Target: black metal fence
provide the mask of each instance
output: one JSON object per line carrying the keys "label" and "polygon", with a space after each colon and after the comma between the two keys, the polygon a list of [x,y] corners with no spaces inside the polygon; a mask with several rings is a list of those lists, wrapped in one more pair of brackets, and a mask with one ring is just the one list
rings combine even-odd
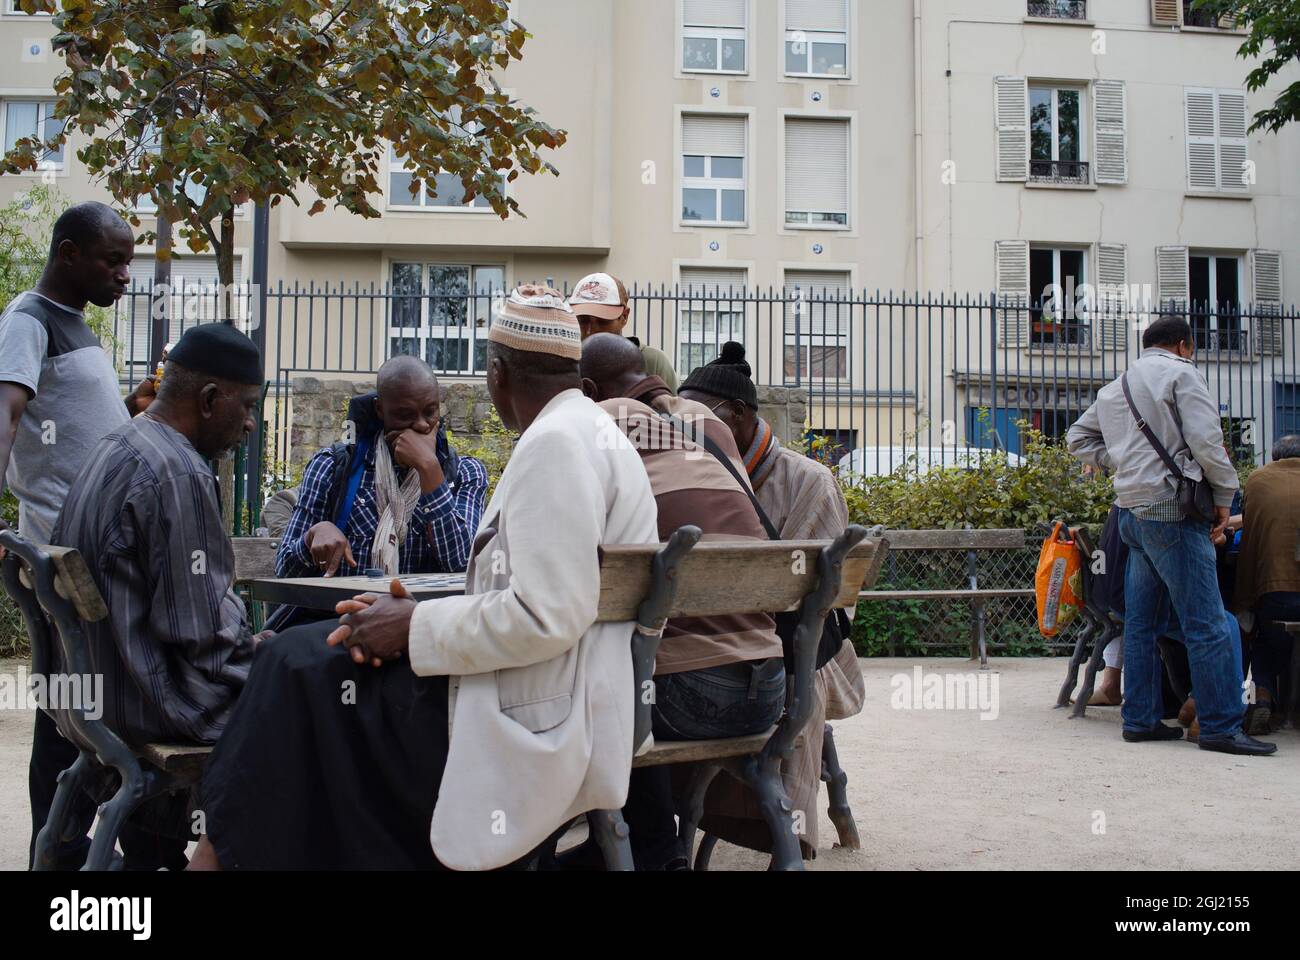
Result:
{"label": "black metal fence", "polygon": [[[916,295],[795,286],[762,290],[691,287],[631,287],[629,321],[623,333],[666,352],[681,376],[714,359],[728,340],[743,342],[757,384],[806,390],[808,431],[829,439],[835,460],[855,454],[852,467],[862,473],[889,473],[911,458],[929,466],[963,463],[972,449],[993,447],[1019,454],[1021,420],[1052,437],[1061,437],[1094,400],[1098,389],[1121,374],[1141,352],[1142,332],[1157,318],[1174,315],[1189,319],[1198,337],[1197,363],[1220,407],[1229,443],[1238,460],[1264,462],[1276,437],[1300,431],[1300,339],[1295,308],[1170,303],[1155,309],[1134,296],[1102,300],[1057,290],[1034,303],[990,295]],[[248,289],[238,292],[235,321],[249,331],[262,321],[268,376],[266,457],[269,464],[289,462],[295,376],[365,378],[395,353],[420,355],[445,379],[476,379],[485,373],[488,327],[506,292],[499,289],[415,289],[278,284],[266,292],[264,322],[257,317],[257,300]],[[131,292],[114,309],[114,329],[123,377],[131,384],[152,371],[156,358],[149,357],[152,291],[142,287]],[[173,296],[169,336],[218,314],[216,293],[209,290]],[[242,495],[259,496],[255,477]]]}

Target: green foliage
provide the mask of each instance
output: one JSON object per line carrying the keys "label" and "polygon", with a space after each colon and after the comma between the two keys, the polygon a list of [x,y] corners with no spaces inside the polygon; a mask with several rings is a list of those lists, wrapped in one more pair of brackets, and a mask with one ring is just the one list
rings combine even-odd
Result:
{"label": "green foliage", "polygon": [[968,523],[976,529],[1025,529],[1061,517],[1073,524],[1103,524],[1114,497],[1110,480],[1098,474],[1088,476],[1064,447],[1022,421],[1018,424],[1022,440],[1021,465],[1012,467],[1003,456],[992,455],[976,458],[970,467],[950,467],[920,472],[913,456],[888,477],[840,478],[852,522],[901,529],[961,529]]}
{"label": "green foliage", "polygon": [[[1207,10],[1221,18],[1230,16],[1239,28],[1246,29],[1249,35],[1238,51],[1238,56],[1258,63],[1247,76],[1247,87],[1253,92],[1264,88],[1300,58],[1300,0],[1195,0],[1195,9]],[[1250,132],[1266,129],[1275,133],[1287,124],[1300,118],[1300,80],[1291,83],[1279,92],[1272,106],[1256,113]]]}
{"label": "green foliage", "polygon": [[[318,195],[309,212],[314,216],[331,204],[366,218],[381,216],[371,199],[380,193],[378,177],[390,142],[407,161],[414,193],[444,172],[461,181],[467,201],[482,196],[502,218],[520,209],[504,186],[522,173],[557,172],[541,153],[562,146],[566,137],[502,91],[496,77],[521,56],[528,33],[509,17],[508,0],[461,0],[457,3],[395,2],[391,0],[231,0],[173,3],[115,0],[20,0],[23,11],[53,13],[54,44],[66,67],[55,81],[56,113],[90,141],[76,153],[92,175],[102,175],[114,197],[128,209],[138,197],[151,197],[193,251],[216,250],[222,284],[232,283],[233,208],[250,200],[274,205],[308,191]],[[6,172],[33,170],[67,133],[45,142],[31,136],[17,141],[0,166]]]}
{"label": "green foliage", "polygon": [[488,474],[489,484],[486,496],[489,501],[505,468],[518,438],[516,434],[505,426],[501,420],[495,406],[490,406],[486,419],[480,428],[480,440],[475,444],[467,446],[457,443],[450,428],[447,432],[449,441],[454,445],[459,454],[473,457],[483,462]]}

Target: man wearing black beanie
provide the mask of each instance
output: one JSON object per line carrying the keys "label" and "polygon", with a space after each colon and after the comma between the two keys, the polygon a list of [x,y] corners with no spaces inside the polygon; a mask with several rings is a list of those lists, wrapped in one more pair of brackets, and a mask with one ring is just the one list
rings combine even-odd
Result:
{"label": "man wearing black beanie", "polygon": [[[105,601],[109,616],[84,626],[91,657],[104,675],[101,707],[105,723],[132,747],[151,742],[214,743],[248,675],[255,644],[243,604],[233,591],[234,554],[221,517],[216,478],[208,462],[233,451],[253,428],[263,382],[261,355],[249,339],[230,325],[215,323],[188,329],[169,355],[157,396],[146,412],[99,441],[70,490],[53,533],[54,544],[79,549]],[[184,867],[185,812],[183,803],[152,811],[166,817],[147,822],[151,833],[178,838],[163,865]],[[128,868],[155,864],[132,864],[130,846],[124,842]]]}
{"label": "man wearing black beanie", "polygon": [[[782,445],[769,424],[758,414],[757,392],[742,343],[728,342],[715,362],[695,370],[681,387],[680,398],[706,404],[732,430],[758,504],[783,540],[829,540],[841,535],[848,523],[847,503],[832,473],[823,464]],[[836,655],[816,673],[816,709],[807,729],[815,732],[824,726],[824,719],[843,719],[861,712],[865,695],[863,677],[851,641],[847,615],[839,614],[835,620],[846,635]],[[736,796],[732,785],[717,783],[710,791],[701,828],[731,843],[770,851],[770,839],[764,823],[753,815],[756,809]],[[782,768],[782,776],[795,808],[807,811],[807,832],[799,838],[806,858],[817,848],[817,795],[823,749],[831,728],[826,727],[826,737],[811,735]],[[852,843],[851,820],[836,808],[831,811],[838,828],[843,823],[842,838]]]}

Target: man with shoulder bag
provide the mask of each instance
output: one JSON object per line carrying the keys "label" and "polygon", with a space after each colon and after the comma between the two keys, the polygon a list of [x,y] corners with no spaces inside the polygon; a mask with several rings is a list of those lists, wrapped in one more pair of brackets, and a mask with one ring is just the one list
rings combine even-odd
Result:
{"label": "man with shoulder bag", "polygon": [[1185,637],[1200,725],[1199,747],[1206,750],[1256,756],[1274,753],[1277,745],[1258,741],[1244,733],[1243,674],[1237,633],[1219,595],[1213,541],[1226,527],[1239,480],[1225,449],[1218,407],[1192,362],[1195,346],[1190,325],[1180,317],[1162,317],[1145,330],[1142,355],[1124,376],[1101,389],[1096,402],[1068,432],[1069,452],[1084,462],[1113,471],[1122,538],[1131,550],[1125,578],[1125,639],[1123,737],[1128,743],[1180,739],[1182,730],[1162,724],[1160,715],[1161,667],[1155,640],[1172,614],[1176,614]]}

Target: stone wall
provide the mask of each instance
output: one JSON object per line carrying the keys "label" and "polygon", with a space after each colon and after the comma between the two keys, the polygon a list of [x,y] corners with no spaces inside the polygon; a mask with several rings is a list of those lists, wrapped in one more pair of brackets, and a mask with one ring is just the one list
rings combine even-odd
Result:
{"label": "stone wall", "polygon": [[[297,377],[293,381],[290,465],[300,466],[319,450],[341,439],[348,404],[353,397],[376,389],[373,380],[356,381]],[[450,431],[468,444],[477,443],[491,407],[486,385],[479,383],[454,382],[442,384],[442,406]],[[759,387],[760,412],[783,441],[802,436],[807,416],[807,395],[805,390],[777,387]]]}

